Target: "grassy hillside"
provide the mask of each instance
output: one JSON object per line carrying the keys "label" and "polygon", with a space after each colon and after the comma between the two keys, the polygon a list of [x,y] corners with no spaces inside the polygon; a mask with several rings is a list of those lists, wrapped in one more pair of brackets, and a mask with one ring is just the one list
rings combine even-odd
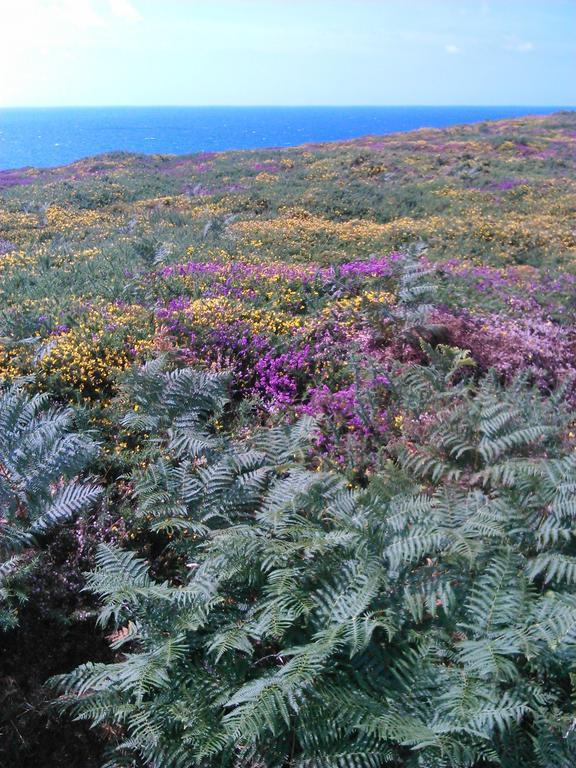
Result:
{"label": "grassy hillside", "polygon": [[[161,351],[170,350],[188,364],[233,370],[236,393],[255,400],[266,415],[309,401],[313,410],[330,410],[352,435],[338,435],[340,464],[355,464],[345,447],[357,430],[347,415],[358,377],[402,352],[393,348],[399,339],[384,340],[387,313],[396,305],[400,256],[409,246],[440,269],[438,291],[434,300],[447,342],[469,347],[480,366],[494,365],[504,373],[528,364],[537,366],[540,378],[551,384],[571,363],[570,331],[576,248],[576,117],[568,113],[278,150],[208,154],[187,157],[108,155],[49,170],[4,171],[0,176],[1,323],[0,376],[34,373],[40,386],[71,402],[101,407],[115,394],[118,372]],[[377,431],[391,428],[388,422],[365,427]],[[362,392],[374,384],[362,380]]]}
{"label": "grassy hillside", "polygon": [[[55,169],[0,171],[0,468],[0,758],[11,765],[98,766],[101,750],[130,737],[111,766],[225,766],[251,766],[445,768],[568,768],[576,757],[572,716],[576,569],[574,536],[576,359],[576,113],[563,113],[285,149],[176,156],[109,154]],[[45,680],[85,662],[101,662],[59,685],[96,728],[93,732],[55,716]],[[89,584],[116,622],[111,651],[94,622],[96,599],[82,590],[83,572],[97,564]]]}

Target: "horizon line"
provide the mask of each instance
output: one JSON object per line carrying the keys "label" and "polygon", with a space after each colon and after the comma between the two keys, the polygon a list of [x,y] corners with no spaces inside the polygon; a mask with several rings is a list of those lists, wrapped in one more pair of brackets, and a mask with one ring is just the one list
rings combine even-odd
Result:
{"label": "horizon line", "polygon": [[110,109],[114,108],[123,109],[160,109],[164,108],[179,109],[266,109],[284,109],[288,108],[301,109],[344,108],[350,109],[383,108],[510,108],[567,109],[571,110],[576,109],[576,102],[572,104],[513,104],[509,103],[481,104],[434,104],[430,103],[422,104],[285,104],[61,104],[39,105],[30,104],[22,105],[0,105],[0,110],[5,109]]}

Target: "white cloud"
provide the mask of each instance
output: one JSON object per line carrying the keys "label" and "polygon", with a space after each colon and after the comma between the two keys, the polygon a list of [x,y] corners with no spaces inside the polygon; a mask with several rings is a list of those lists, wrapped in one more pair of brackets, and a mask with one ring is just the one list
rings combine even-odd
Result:
{"label": "white cloud", "polygon": [[[124,25],[141,20],[141,15],[130,0],[0,0],[0,28],[2,32],[2,43],[0,52],[0,104],[17,103],[28,90],[36,92],[38,84],[52,72],[60,71],[57,64],[63,60],[69,61],[88,47],[98,45],[104,40],[110,40],[111,35],[121,36]],[[50,58],[51,68],[46,70],[45,58]]]}
{"label": "white cloud", "polygon": [[46,15],[52,14],[60,18],[60,23],[68,23],[77,28],[88,28],[102,26],[104,21],[94,6],[92,0],[60,0],[60,2],[44,3],[44,8],[42,9]]}
{"label": "white cloud", "polygon": [[108,4],[111,12],[117,18],[123,19],[127,21],[134,22],[142,21],[143,17],[130,1],[131,0],[108,0]]}
{"label": "white cloud", "polygon": [[527,53],[532,51],[536,48],[532,41],[524,40],[514,37],[510,37],[512,38],[508,38],[504,45],[505,50],[522,53]]}
{"label": "white cloud", "polygon": [[447,54],[454,55],[458,54],[462,52],[461,48],[453,44],[448,44],[446,45],[445,45],[444,49]]}

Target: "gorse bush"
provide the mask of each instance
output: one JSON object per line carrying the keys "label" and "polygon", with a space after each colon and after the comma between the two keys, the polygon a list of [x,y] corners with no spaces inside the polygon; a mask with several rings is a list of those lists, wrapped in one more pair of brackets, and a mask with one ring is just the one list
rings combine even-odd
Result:
{"label": "gorse bush", "polygon": [[41,549],[42,543],[60,524],[71,520],[95,501],[101,490],[91,483],[79,481],[78,476],[96,455],[99,448],[90,437],[72,432],[73,410],[50,406],[46,395],[29,395],[22,381],[13,385],[0,386],[0,628],[14,625],[17,618],[16,607],[18,601],[25,598],[24,578]]}
{"label": "gorse bush", "polygon": [[474,382],[465,353],[448,348],[427,349],[431,364],[408,366],[392,383],[404,414],[402,445],[389,447],[398,457],[365,489],[353,490],[337,475],[307,470],[301,463],[313,421],[251,434],[236,442],[219,433],[217,419],[224,403],[222,381],[186,371],[168,375],[156,364],[136,375],[130,387],[151,416],[132,410],[127,421],[149,431],[150,465],[134,476],[137,515],[179,556],[180,568],[171,578],[153,578],[148,564],[132,552],[103,544],[87,585],[102,601],[101,623],[113,626],[114,664],[86,664],[57,679],[63,707],[116,735],[108,766],[159,766],[163,768],[199,766],[374,768],[387,765],[409,768],[503,767],[570,768],[576,760],[572,682],[576,657],[576,557],[573,534],[576,511],[576,457],[565,437],[570,420],[560,393],[546,399],[519,378],[506,389],[491,375]]}

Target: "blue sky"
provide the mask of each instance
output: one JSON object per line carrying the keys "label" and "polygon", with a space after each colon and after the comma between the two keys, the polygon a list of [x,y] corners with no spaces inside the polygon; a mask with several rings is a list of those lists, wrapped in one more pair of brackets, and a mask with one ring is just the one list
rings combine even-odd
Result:
{"label": "blue sky", "polygon": [[0,0],[0,106],[81,105],[230,105],[413,104],[576,105],[576,0]]}

